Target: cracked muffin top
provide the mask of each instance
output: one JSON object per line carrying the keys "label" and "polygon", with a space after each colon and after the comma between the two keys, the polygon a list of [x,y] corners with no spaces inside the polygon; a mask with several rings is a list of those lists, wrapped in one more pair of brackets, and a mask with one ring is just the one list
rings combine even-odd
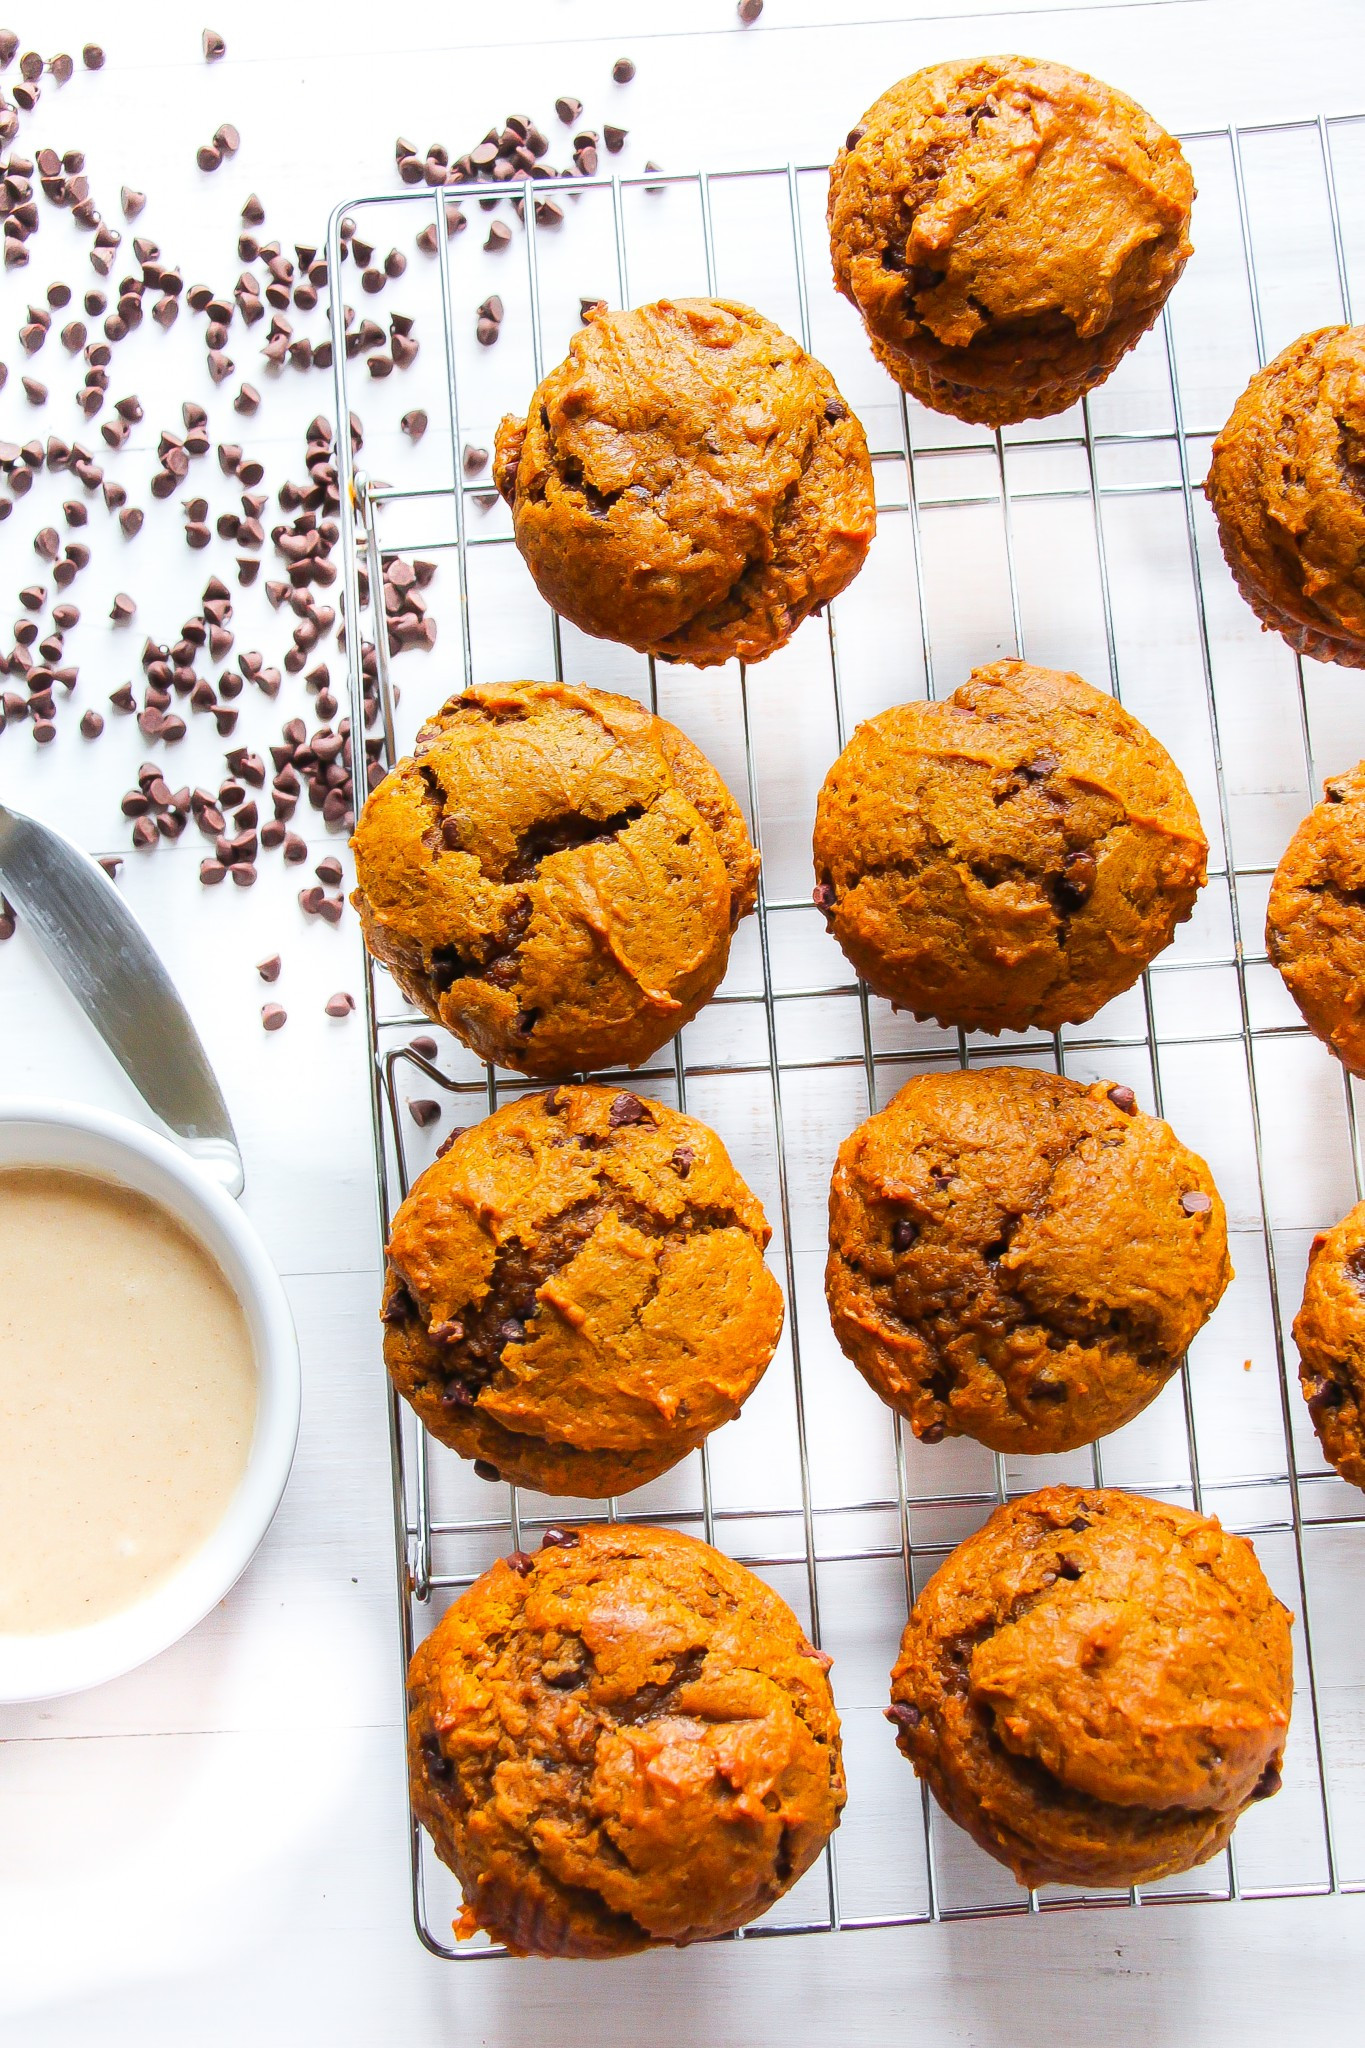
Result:
{"label": "cracked muffin top", "polygon": [[993,426],[1061,411],[1107,375],[1157,316],[1192,250],[1187,232],[1194,189],[1188,166],[1175,140],[1126,95],[1064,66],[1012,55],[953,61],[922,69],[887,90],[852,131],[831,170],[828,212],[835,283],[860,312],[879,360],[908,391],[938,411]]}
{"label": "cracked muffin top", "polygon": [[565,684],[510,683],[480,686],[451,699],[418,736],[416,754],[399,762],[369,796],[356,827],[356,904],[366,944],[412,1002],[487,1059],[544,1079],[644,1061],[696,1014],[724,977],[733,930],[755,902],[758,862],[737,806],[707,759],[681,732],[628,698]]}
{"label": "cracked muffin top", "polygon": [[1309,1027],[1353,1074],[1365,1076],[1365,764],[1363,760],[1348,772],[1324,783],[1324,797],[1299,825],[1277,867],[1269,893],[1266,928],[1267,949]]}
{"label": "cracked muffin top", "polygon": [[824,1657],[811,1646],[787,1605],[749,1571],[707,1545],[667,1529],[603,1525],[549,1531],[538,1554],[499,1561],[457,1600],[414,1656],[409,1671],[409,1757],[414,1811],[461,1884],[466,1904],[455,1930],[463,1937],[481,1927],[519,1954],[601,1958],[698,1940],[737,1928],[766,1910],[810,1867],[837,1824],[846,1797],[839,1733]]}
{"label": "cracked muffin top", "polygon": [[1277,631],[1301,654],[1353,667],[1365,667],[1365,327],[1338,325],[1301,336],[1252,379],[1214,445],[1205,489],[1217,519],[1222,549],[1243,595],[1267,630]]}
{"label": "cracked muffin top", "polygon": [[783,1323],[783,1295],[762,1257],[771,1234],[762,1209],[709,1127],[660,1103],[603,1086],[569,1086],[511,1101],[456,1138],[415,1184],[393,1220],[383,1307],[385,1360],[395,1384],[434,1435],[496,1476],[553,1494],[600,1498],[643,1484],[674,1464],[738,1411],[772,1357]]}
{"label": "cracked muffin top", "polygon": [[1084,1021],[1134,982],[1190,913],[1206,873],[1207,843],[1185,781],[1164,748],[1116,700],[1071,674],[1005,660],[977,671],[948,700],[897,706],[860,726],[832,767],[820,793],[814,830],[815,898],[850,963],[876,993],[940,1024],[993,1032]]}
{"label": "cracked muffin top", "polygon": [[513,510],[516,542],[544,599],[584,632],[700,668],[737,658],[757,662],[787,641],[805,617],[843,590],[862,564],[876,524],[872,477],[864,433],[826,370],[781,330],[747,306],[720,300],[680,298],[621,312],[598,311],[536,391],[526,418],[505,417],[496,434],[494,465],[496,484]]}
{"label": "cracked muffin top", "polygon": [[1190,1869],[1224,1848],[1245,1806],[1277,1791],[1292,1699],[1291,1617],[1268,1586],[1251,1544],[1203,1515],[1119,1490],[1054,1486],[999,1507],[935,1574],[916,1602],[892,1676],[892,1719],[900,1746],[950,1816],[1025,1885],[1128,1886]]}
{"label": "cracked muffin top", "polygon": [[1000,1452],[1064,1452],[1119,1428],[1155,1398],[1230,1280],[1224,1207],[1205,1162],[1181,1145],[1167,1123],[1139,1112],[1131,1088],[1101,1081],[1090,1085],[1034,1069],[996,1067],[921,1074],[843,1141],[832,1180],[826,1289],[836,1339],[875,1390],[928,1443],[962,1433]]}
{"label": "cracked muffin top", "polygon": [[1359,1203],[1329,1231],[1315,1237],[1311,1248],[1302,1303],[1292,1331],[1300,1354],[1299,1382],[1324,1454],[1341,1476],[1357,1487],[1365,1488],[1365,1203]]}

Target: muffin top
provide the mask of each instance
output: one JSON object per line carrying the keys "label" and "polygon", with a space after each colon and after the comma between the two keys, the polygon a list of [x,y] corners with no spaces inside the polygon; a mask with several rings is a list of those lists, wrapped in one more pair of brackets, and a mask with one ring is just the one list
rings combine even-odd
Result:
{"label": "muffin top", "polygon": [[1250,1544],[1206,1516],[1118,1490],[1054,1486],[1004,1505],[937,1570],[915,1605],[891,1679],[897,1742],[955,1820],[1024,1883],[1127,1885],[1188,1868],[1222,1848],[1244,1806],[1277,1790],[1292,1697],[1291,1617],[1270,1590]]}
{"label": "muffin top", "polygon": [[831,1185],[827,1291],[836,1337],[876,1390],[928,1442],[963,1433],[999,1451],[1042,1453],[1068,1450],[1117,1428],[1155,1397],[1230,1279],[1224,1209],[1206,1164],[1182,1145],[1166,1123],[1139,1112],[1130,1088],[1080,1082],[1029,1068],[936,1071],[914,1078],[842,1143]]}
{"label": "muffin top", "polygon": [[758,864],[740,813],[709,761],[675,728],[625,697],[563,684],[483,685],[451,699],[418,736],[416,756],[400,761],[367,800],[356,829],[357,907],[368,949],[390,968],[406,996],[484,1057],[547,1079],[606,1065],[638,1064],[676,1032],[713,992],[724,973],[732,931],[754,904]]}
{"label": "muffin top", "polygon": [[1070,674],[1006,660],[978,670],[948,700],[896,706],[859,727],[831,769],[820,794],[814,834],[816,898],[846,956],[874,991],[922,1016],[970,1030],[1020,1030],[1083,1021],[1133,982],[1190,912],[1206,872],[1207,844],[1189,790],[1166,750],[1117,701]]}
{"label": "muffin top", "polygon": [[845,1799],[839,1732],[823,1656],[808,1643],[792,1611],[753,1574],[709,1546],[668,1529],[605,1526],[549,1532],[539,1553],[498,1562],[461,1596],[415,1653],[409,1672],[409,1757],[415,1811],[464,1888],[466,1907],[458,1932],[482,1927],[519,1953],[603,1958],[661,1944],[681,1945],[740,1926],[768,1908],[813,1862],[836,1824]]}
{"label": "muffin top", "polygon": [[1206,489],[1215,512],[1225,554],[1241,587],[1267,628],[1280,631],[1303,653],[1353,666],[1365,665],[1365,500],[1361,486],[1365,453],[1365,328],[1338,325],[1301,336],[1251,380],[1214,445]]}
{"label": "muffin top", "polygon": [[785,333],[747,306],[726,301],[681,298],[622,312],[599,311],[571,341],[567,358],[541,382],[525,419],[506,417],[496,433],[496,484],[513,509],[516,540],[538,588],[553,608],[588,633],[696,666],[762,658],[787,639],[804,617],[848,584],[865,556],[875,524],[871,471],[863,431],[825,369]]}
{"label": "muffin top", "polygon": [[1365,1203],[1359,1203],[1329,1231],[1316,1237],[1312,1245],[1302,1303],[1292,1331],[1300,1353],[1300,1383],[1325,1457],[1348,1482],[1365,1489]]}
{"label": "muffin top", "polygon": [[1266,948],[1310,1028],[1353,1074],[1365,1075],[1365,764],[1363,760],[1348,772],[1324,783],[1324,797],[1299,825],[1277,867],[1267,902]]}
{"label": "muffin top", "polygon": [[1126,95],[1064,66],[1012,55],[945,62],[914,73],[886,91],[850,134],[831,169],[829,217],[836,286],[857,307],[875,339],[970,382],[1026,384],[1065,379],[1104,359],[1096,343],[1113,328],[1126,346],[1152,321],[1192,251],[1186,230],[1194,192],[1189,168],[1175,140]]}
{"label": "muffin top", "polygon": [[493,1466],[502,1477],[558,1494],[603,1497],[656,1476],[737,1411],[772,1356],[782,1324],[782,1291],[762,1260],[770,1233],[761,1205],[736,1173],[718,1136],[695,1119],[623,1090],[579,1085],[513,1100],[464,1133],[418,1179],[393,1220],[384,1307],[386,1361],[399,1388],[439,1439]]}

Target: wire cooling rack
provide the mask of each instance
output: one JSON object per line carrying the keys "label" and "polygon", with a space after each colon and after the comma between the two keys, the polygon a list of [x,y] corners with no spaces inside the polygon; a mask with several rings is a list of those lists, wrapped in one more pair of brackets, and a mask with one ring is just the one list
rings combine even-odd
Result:
{"label": "wire cooling rack", "polygon": [[[1193,260],[1159,324],[1103,387],[1065,417],[993,434],[925,413],[887,381],[827,276],[824,166],[502,186],[521,205],[520,252],[485,257],[476,232],[488,187],[374,196],[337,209],[328,235],[337,416],[365,415],[364,466],[338,434],[353,730],[362,729],[361,636],[375,643],[385,759],[393,760],[444,696],[478,679],[567,677],[634,694],[683,726],[721,768],[764,855],[764,885],[716,1000],[631,1084],[711,1122],[766,1205],[789,1313],[781,1349],[741,1417],[670,1474],[605,1509],[485,1484],[392,1402],[392,1461],[403,1658],[478,1571],[552,1522],[605,1516],[672,1524],[720,1545],[771,1581],[832,1656],[851,1790],[844,1821],[824,1859],[742,1940],[1091,1905],[1320,1894],[1365,1888],[1365,1643],[1356,1621],[1365,1560],[1361,1499],[1323,1464],[1294,1381],[1291,1321],[1311,1238],[1362,1193],[1355,1092],[1299,1021],[1261,947],[1268,876],[1321,779],[1365,753],[1365,716],[1353,672],[1301,661],[1257,626],[1231,586],[1200,491],[1211,440],[1251,372],[1303,329],[1351,318],[1365,274],[1365,116],[1206,130],[1183,138],[1199,184]],[[1248,1535],[1293,1615],[1298,1688],[1281,1795],[1247,1813],[1229,1852],[1203,1869],[1138,1892],[1021,1891],[936,1810],[898,1754],[881,1712],[907,1605],[943,1556],[1001,1500],[1062,1478],[1120,1485],[1209,1511]],[[964,1440],[923,1447],[870,1393],[832,1341],[822,1294],[826,1183],[839,1140],[916,1071],[1004,1060],[1125,1081],[1211,1163],[1228,1205],[1236,1281],[1180,1373],[1144,1415],[1091,1450],[1057,1458],[1002,1458]],[[1189,779],[1211,840],[1210,877],[1193,918],[1135,990],[1077,1029],[991,1040],[913,1023],[856,985],[811,904],[810,832],[819,782],[856,721],[900,700],[951,691],[977,663],[1016,653],[1107,683],[1166,743]],[[519,410],[578,324],[581,295],[625,305],[690,292],[744,299],[779,321],[828,364],[866,425],[877,477],[879,537],[856,584],[767,664],[704,672],[664,667],[579,635],[542,605],[512,544],[510,521],[467,446],[488,443],[501,410]],[[451,1038],[428,1060],[409,1041],[429,1027],[374,968],[367,988],[378,1190],[382,1225],[448,1131],[532,1084],[482,1068]],[[414,284],[421,368],[379,385],[346,356],[341,222],[375,242],[435,223],[437,254]],[[389,661],[379,565],[399,554],[436,563],[437,652]],[[502,1951],[449,1938],[456,1888],[414,1826],[411,1872],[417,1932],[433,1953],[473,1959]],[[498,347],[477,346],[474,308],[495,290],[506,306]],[[399,409],[421,403],[432,424],[416,451],[400,437]],[[441,1123],[420,1130],[405,1107],[414,1096],[441,1102]],[[538,228],[533,201],[551,190],[569,219]],[[442,209],[454,198],[474,229],[448,239]]]}

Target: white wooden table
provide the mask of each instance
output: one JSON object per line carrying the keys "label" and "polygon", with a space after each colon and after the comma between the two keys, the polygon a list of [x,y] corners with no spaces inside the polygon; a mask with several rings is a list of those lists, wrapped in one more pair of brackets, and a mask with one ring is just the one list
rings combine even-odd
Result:
{"label": "white wooden table", "polygon": [[[361,1026],[324,1017],[325,997],[360,980],[357,932],[304,919],[294,900],[301,872],[266,858],[255,890],[200,892],[194,832],[149,859],[128,859],[123,883],[184,991],[217,1066],[247,1154],[247,1202],[284,1274],[302,1337],[306,1399],[298,1464],[280,1516],[248,1577],[195,1635],[139,1674],[76,1699],[0,1714],[0,2038],[9,2044],[222,2044],[630,2044],[630,2048],[881,2042],[891,2032],[952,2044],[1280,2044],[1335,2025],[1358,2038],[1362,1898],[1047,1917],[668,1953],[613,1966],[441,1965],[420,1950],[409,1923],[385,1411],[373,1334],[377,1263]],[[378,11],[344,0],[319,8],[240,0],[213,13],[229,55],[205,66],[197,12],[132,0],[115,10],[51,0],[13,14],[24,47],[73,50],[97,36],[109,51],[104,73],[45,90],[32,139],[86,150],[98,195],[127,182],[151,195],[139,227],[186,267],[231,277],[237,207],[256,188],[282,241],[318,241],[335,198],[388,185],[394,134],[465,146],[513,108],[546,116],[559,92],[632,130],[625,167],[818,160],[886,83],[934,57],[1019,47],[1090,69],[1133,93],[1172,128],[1358,109],[1365,30],[1358,1],[1160,0],[975,11],[946,0],[916,15],[887,0],[771,0],[758,27],[740,32],[732,0],[526,0],[516,6]],[[101,532],[77,594],[86,618],[73,642],[89,703],[132,673],[144,629],[164,638],[195,606],[208,558],[184,550],[173,500],[125,552]],[[72,1095],[138,1114],[130,1089],[21,933],[0,951],[0,1093]],[[20,732],[0,739],[0,792],[75,828],[95,852],[128,851],[116,800],[148,750],[125,725],[89,749],[71,720],[42,753]],[[263,448],[272,480],[301,473],[303,424],[332,397],[325,377],[282,378],[254,423],[236,420],[202,374],[202,350],[182,331],[116,360],[146,378],[141,471],[174,397],[201,396],[215,435]],[[64,492],[46,478],[0,533],[7,585],[30,580],[29,535]],[[9,339],[0,439],[74,430],[74,415],[28,412]],[[0,283],[8,338],[67,229],[40,235],[34,267]],[[252,962],[279,950],[288,1028],[266,1037]],[[212,180],[194,171],[193,148],[225,119],[242,130],[241,157]],[[238,603],[239,647],[285,643],[257,592]],[[177,758],[177,780],[217,779],[221,750],[193,732]],[[252,745],[278,731],[279,711],[247,704],[239,737]],[[140,598],[132,636],[103,623],[118,588]],[[627,89],[610,84],[611,61],[630,54],[639,74]],[[66,276],[85,283],[72,229]]]}

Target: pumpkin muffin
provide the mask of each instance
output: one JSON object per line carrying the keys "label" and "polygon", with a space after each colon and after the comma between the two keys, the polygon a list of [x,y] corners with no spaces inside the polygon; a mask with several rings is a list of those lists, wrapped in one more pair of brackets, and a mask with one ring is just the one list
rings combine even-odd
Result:
{"label": "pumpkin muffin", "polygon": [[1124,1886],[1150,1883],[1201,1864],[1224,1848],[1242,1811],[1277,1791],[1292,1700],[1291,1616],[1271,1592],[1250,1544],[1209,1517],[1118,1490],[1054,1486],[1004,1505],[937,1570],[915,1605],[892,1676],[892,1719],[900,1748],[947,1813],[1024,1885]]}
{"label": "pumpkin muffin", "polygon": [[513,1101],[461,1134],[417,1181],[393,1221],[383,1305],[385,1359],[394,1383],[435,1437],[505,1479],[553,1494],[604,1497],[642,1484],[669,1468],[737,1413],[775,1351],[783,1320],[782,1291],[762,1260],[771,1233],[760,1204],[735,1171],[717,1135],[697,1120],[622,1090],[572,1085]]}
{"label": "pumpkin muffin", "polygon": [[1314,1238],[1301,1306],[1292,1329],[1300,1355],[1299,1380],[1325,1457],[1352,1484],[1365,1490],[1365,1203],[1359,1203],[1329,1231]]}
{"label": "pumpkin muffin", "polygon": [[1365,764],[1363,760],[1347,773],[1324,783],[1324,798],[1300,824],[1279,863],[1268,895],[1266,947],[1309,1027],[1353,1074],[1365,1076]]}
{"label": "pumpkin muffin", "polygon": [[1365,455],[1365,327],[1339,325],[1303,335],[1253,377],[1214,444],[1206,485],[1225,557],[1242,594],[1267,630],[1276,631],[1300,654],[1352,667],[1365,667],[1365,497],[1360,486]]}
{"label": "pumpkin muffin", "polygon": [[494,475],[513,512],[515,539],[542,597],[581,630],[659,657],[704,668],[737,658],[757,662],[785,643],[803,620],[846,587],[861,566],[875,527],[873,482],[864,433],[827,371],[781,330],[746,305],[709,299],[679,299],[621,312],[598,311],[570,343],[568,356],[538,387],[525,418],[505,417],[496,434]]}
{"label": "pumpkin muffin", "polygon": [[858,727],[820,791],[814,832],[815,900],[850,963],[875,992],[917,1015],[969,1030],[1018,1031],[1084,1021],[1133,983],[1189,915],[1206,873],[1207,842],[1186,784],[1167,752],[1117,701],[1070,674],[1008,660],[978,670],[947,700],[898,706]]}
{"label": "pumpkin muffin", "polygon": [[742,1926],[769,1908],[814,1862],[837,1824],[846,1796],[839,1731],[823,1655],[812,1647],[786,1604],[749,1571],[703,1543],[667,1529],[601,1525],[547,1532],[540,1552],[499,1561],[459,1598],[413,1657],[409,1672],[409,1755],[413,1810],[461,1884],[466,1903],[455,1930],[462,1939],[481,1927],[517,1954],[602,1958],[704,1939]]}
{"label": "pumpkin muffin", "polygon": [[629,698],[562,684],[483,685],[451,699],[418,736],[416,755],[400,761],[368,797],[353,837],[358,884],[353,895],[366,944],[411,1001],[484,1058],[544,1079],[646,1060],[698,1012],[724,977],[732,933],[755,902],[758,862],[737,806],[707,759],[682,733]]}
{"label": "pumpkin muffin", "polygon": [[1099,1082],[1088,1087],[1050,1072],[1004,1067],[917,1076],[843,1141],[832,1180],[826,1290],[836,1339],[873,1388],[929,1444],[962,1433],[1000,1452],[1043,1454],[1067,1451],[1119,1428],[1148,1405],[1168,1379],[1230,1280],[1224,1208],[1207,1167],[1161,1120],[1139,1113],[1130,1088]]}
{"label": "pumpkin muffin", "polygon": [[828,215],[836,286],[861,314],[876,357],[905,390],[936,411],[993,427],[1061,412],[1104,379],[1156,319],[1191,252],[1188,228],[1195,187],[1176,140],[1127,96],[1077,71],[1016,55],[950,61],[916,72],[888,90],[850,133],[831,170]]}

